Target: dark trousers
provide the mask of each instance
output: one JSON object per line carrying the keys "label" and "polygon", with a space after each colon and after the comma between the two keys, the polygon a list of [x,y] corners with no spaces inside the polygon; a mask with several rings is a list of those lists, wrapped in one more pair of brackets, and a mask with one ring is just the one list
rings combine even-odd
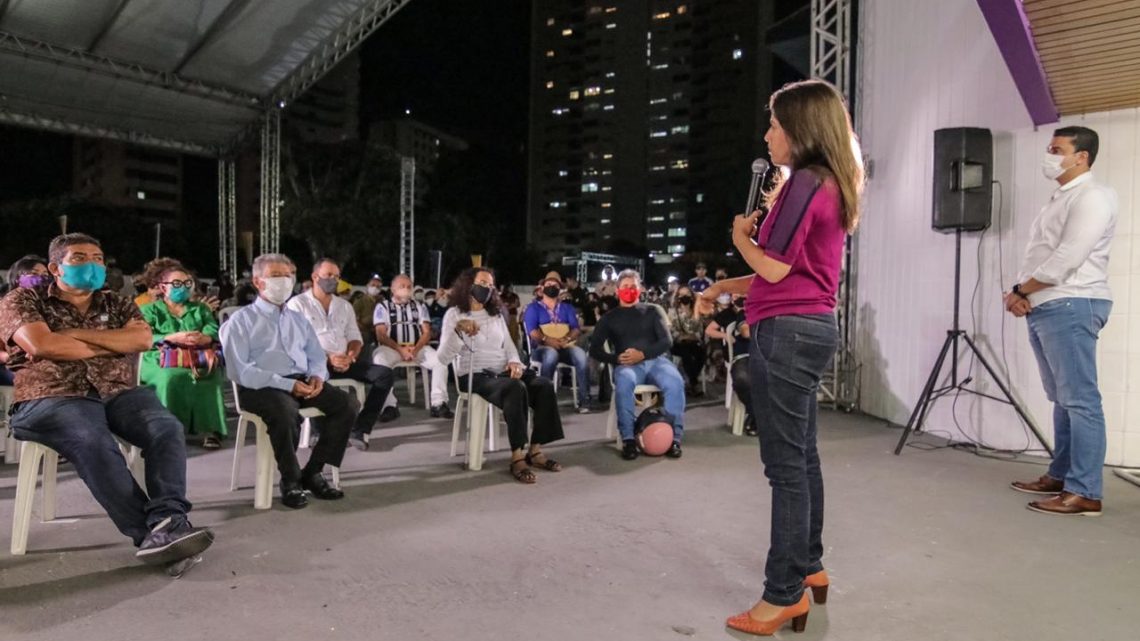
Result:
{"label": "dark trousers", "polygon": [[[238,388],[239,399],[242,410],[256,414],[265,421],[283,484],[292,485],[304,477],[321,472],[325,464],[340,467],[351,429],[360,407],[352,395],[325,382],[320,394],[311,399],[299,399],[279,389],[267,388],[260,389]],[[300,408],[315,408],[326,414],[321,420],[320,436],[304,469],[300,468],[296,454],[301,423]]]}
{"label": "dark trousers", "polygon": [[[366,358],[360,358],[344,372],[338,372],[332,369],[332,363],[328,363],[330,378],[346,378],[358,381],[370,386],[367,392],[362,406],[352,428],[352,432],[363,433],[371,433],[373,427],[394,384],[394,375],[392,369],[386,366],[373,364]],[[324,419],[318,419],[323,429]]]}
{"label": "dark trousers", "polygon": [[[78,474],[119,530],[139,545],[152,527],[167,517],[183,517],[192,507],[186,496],[186,451],[182,424],[159,401],[151,387],[137,387],[106,399],[93,395],[82,397],[51,397],[18,403],[14,408],[10,424],[17,439],[35,442],[47,446],[72,462]],[[145,462],[146,493],[135,483],[114,436],[140,448]]]}
{"label": "dark trousers", "polygon": [[774,605],[788,606],[797,603],[802,595],[804,577],[821,570],[824,491],[817,445],[817,392],[822,374],[836,350],[838,337],[834,315],[795,315],[764,319],[752,326],[749,362],[752,387],[752,399],[764,471],[772,490],[770,546],[767,559],[764,599]]}
{"label": "dark trousers", "polygon": [[750,359],[746,356],[737,359],[730,365],[730,377],[732,390],[743,405],[749,421],[755,426],[755,416],[753,412],[753,407],[751,387]]}
{"label": "dark trousers", "polygon": [[695,389],[700,383],[700,377],[705,361],[706,354],[702,345],[697,341],[679,341],[673,343],[671,350],[673,354],[679,356],[682,362],[682,367],[688,379],[688,384]]}
{"label": "dark trousers", "polygon": [[[475,373],[472,388],[474,392],[502,411],[508,427],[508,435],[512,450],[523,449],[530,443],[542,445],[562,439],[564,435],[552,381],[527,370],[521,379]],[[533,434],[527,438],[528,407],[533,410]],[[465,393],[468,388],[468,376],[460,378],[460,390]]]}

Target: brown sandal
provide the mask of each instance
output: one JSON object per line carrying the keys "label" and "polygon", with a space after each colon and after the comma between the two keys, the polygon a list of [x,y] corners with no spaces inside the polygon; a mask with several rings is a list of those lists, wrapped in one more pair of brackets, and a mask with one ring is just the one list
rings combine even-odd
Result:
{"label": "brown sandal", "polygon": [[[511,475],[519,482],[525,484],[533,484],[537,482],[537,477],[531,469],[526,458],[511,461],[509,468]],[[522,463],[522,467],[516,468],[516,465]]]}
{"label": "brown sandal", "polygon": [[[547,471],[554,472],[559,472],[563,469],[561,464],[540,452],[536,455],[533,453],[528,453],[524,459],[528,465],[541,468]],[[538,462],[537,460],[537,455],[542,457],[544,461]]]}

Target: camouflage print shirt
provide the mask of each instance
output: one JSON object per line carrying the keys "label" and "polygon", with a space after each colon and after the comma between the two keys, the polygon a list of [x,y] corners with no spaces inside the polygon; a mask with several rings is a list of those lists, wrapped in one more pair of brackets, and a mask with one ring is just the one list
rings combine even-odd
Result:
{"label": "camouflage print shirt", "polygon": [[53,333],[66,329],[121,329],[131,320],[143,320],[139,309],[127,298],[105,291],[94,293],[86,313],[59,297],[59,291],[54,283],[45,287],[15,289],[0,300],[0,339],[11,356],[8,367],[15,373],[14,403],[49,397],[84,396],[94,390],[104,399],[136,385],[137,354],[96,357],[84,360],[64,361],[31,358],[13,341],[13,336],[22,326],[43,321]]}

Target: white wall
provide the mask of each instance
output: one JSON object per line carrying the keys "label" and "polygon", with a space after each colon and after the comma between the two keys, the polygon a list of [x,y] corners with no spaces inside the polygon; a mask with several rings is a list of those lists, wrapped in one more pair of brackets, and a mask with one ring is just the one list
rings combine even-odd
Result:
{"label": "white wall", "polygon": [[[860,131],[864,150],[875,164],[864,198],[865,215],[857,237],[857,354],[861,361],[861,409],[900,424],[906,422],[952,322],[954,236],[931,231],[932,131],[942,127],[975,126],[991,128],[995,141],[995,178],[1002,182],[1001,215],[984,235],[966,234],[963,240],[962,323],[998,369],[1009,368],[1008,379],[1042,431],[1051,439],[1051,407],[1044,396],[1024,322],[1002,312],[1001,294],[1014,280],[1032,220],[1051,193],[1053,184],[1041,177],[1038,163],[1054,128],[1079,122],[1099,132],[1102,146],[1093,174],[1116,189],[1121,208],[1110,264],[1115,306],[1099,343],[1098,360],[1108,433],[1108,463],[1140,466],[1140,239],[1133,243],[1133,217],[1140,200],[1140,108],[1065,118],[1036,132],[975,0],[922,1],[904,0],[866,0],[862,41],[863,116]],[[952,415],[952,397],[940,400],[925,427],[929,431],[1004,448],[1025,448],[1030,437],[1009,406],[963,394],[957,404],[957,428]],[[975,364],[975,385],[989,394],[1000,394],[990,378]],[[964,372],[971,360],[963,356],[959,364]],[[976,282],[979,286],[971,309],[971,296]]]}

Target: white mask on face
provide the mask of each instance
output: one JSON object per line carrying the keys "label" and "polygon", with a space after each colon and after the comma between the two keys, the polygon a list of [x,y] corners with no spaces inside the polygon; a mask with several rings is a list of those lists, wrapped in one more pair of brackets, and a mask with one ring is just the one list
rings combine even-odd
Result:
{"label": "white mask on face", "polygon": [[294,277],[289,276],[287,277],[270,277],[262,279],[263,283],[262,296],[268,301],[276,305],[282,305],[289,299],[293,291],[295,281]]}
{"label": "white mask on face", "polygon": [[376,286],[367,286],[367,293],[371,296],[375,297],[379,295],[381,291],[380,287]]}
{"label": "white mask on face", "polygon": [[1042,158],[1041,167],[1042,173],[1048,180],[1055,180],[1067,171],[1068,168],[1062,167],[1065,157],[1064,155],[1046,153]]}

